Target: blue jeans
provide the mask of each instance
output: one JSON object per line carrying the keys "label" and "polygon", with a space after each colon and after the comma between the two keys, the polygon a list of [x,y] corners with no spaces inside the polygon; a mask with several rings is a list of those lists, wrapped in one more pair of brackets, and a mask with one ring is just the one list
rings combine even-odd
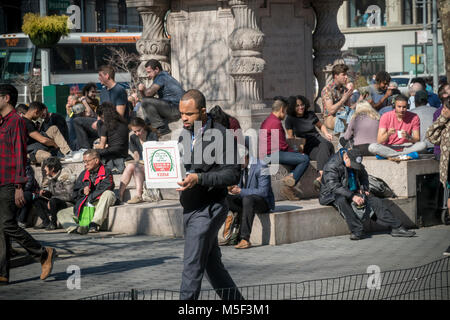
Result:
{"label": "blue jeans", "polygon": [[[295,166],[294,170],[292,171],[295,181],[296,185],[308,167],[310,160],[308,156],[302,153],[296,152],[292,152],[280,151],[269,156],[271,163],[276,163],[284,165]],[[278,155],[278,161],[271,161],[277,158],[276,153]]]}

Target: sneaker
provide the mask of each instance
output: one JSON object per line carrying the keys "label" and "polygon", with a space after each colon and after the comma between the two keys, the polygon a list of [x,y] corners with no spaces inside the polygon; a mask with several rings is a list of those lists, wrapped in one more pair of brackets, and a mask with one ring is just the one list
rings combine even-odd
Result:
{"label": "sneaker", "polygon": [[234,247],[237,249],[246,249],[251,247],[252,246],[250,242],[244,239],[243,239]]}
{"label": "sneaker", "polygon": [[143,202],[143,201],[142,197],[138,196],[134,196],[134,197],[126,202],[129,204],[137,204]]}
{"label": "sneaker", "polygon": [[291,187],[295,186],[295,180],[292,175],[288,174],[290,175],[285,176],[282,180],[285,185],[289,187]]}
{"label": "sneaker", "polygon": [[350,235],[350,240],[354,240],[355,241],[360,240],[362,239],[362,235],[358,235],[353,233]]}
{"label": "sneaker", "polygon": [[48,231],[56,230],[57,228],[57,226],[55,224],[51,223],[46,227],[47,232]]}
{"label": "sneaker", "polygon": [[40,278],[41,280],[45,280],[50,274],[52,270],[56,254],[56,250],[52,248],[45,248],[46,252],[46,256],[44,260],[41,260],[42,270]]}
{"label": "sneaker", "polygon": [[445,256],[450,256],[450,245],[445,252],[442,254]]}
{"label": "sneaker", "polygon": [[42,223],[38,225],[33,227],[33,229],[39,230],[41,229],[45,229],[51,224],[49,223],[43,223],[45,222]]}
{"label": "sneaker", "polygon": [[76,226],[72,226],[68,228],[67,231],[68,234],[74,234],[78,233],[78,228]]}
{"label": "sneaker", "polygon": [[398,228],[393,228],[391,232],[391,236],[396,237],[412,237],[416,234],[414,231],[406,230],[403,226]]}
{"label": "sneaker", "polygon": [[232,213],[234,212],[229,212],[225,221],[224,229],[223,231],[223,235],[224,241],[228,242],[230,240],[232,233],[232,232],[231,228],[234,222],[237,215],[238,214]]}
{"label": "sneaker", "polygon": [[280,191],[281,195],[285,198],[291,201],[298,201],[300,200],[295,194],[293,187],[283,186],[282,187]]}
{"label": "sneaker", "polygon": [[78,234],[84,235],[88,233],[89,229],[89,227],[85,226],[80,226],[76,229],[75,229]]}
{"label": "sneaker", "polygon": [[100,228],[101,227],[97,224],[92,222],[89,225],[89,227],[88,232],[91,233],[98,233]]}
{"label": "sneaker", "polygon": [[26,223],[18,222],[18,226],[23,229],[26,229],[27,227]]}

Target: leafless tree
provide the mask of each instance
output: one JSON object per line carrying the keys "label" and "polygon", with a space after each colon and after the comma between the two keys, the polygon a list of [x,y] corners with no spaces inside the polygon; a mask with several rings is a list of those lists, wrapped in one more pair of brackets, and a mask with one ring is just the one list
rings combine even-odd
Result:
{"label": "leafless tree", "polygon": [[26,88],[27,97],[25,98],[26,102],[38,101],[42,101],[42,88],[41,75],[38,74],[34,75],[30,73],[26,75],[18,75],[14,82],[14,85],[19,88]]}
{"label": "leafless tree", "polygon": [[139,82],[139,79],[137,74],[137,70],[140,62],[138,54],[128,52],[122,48],[118,48],[108,47],[111,54],[105,57],[105,61],[114,68],[116,72],[124,72],[129,74],[130,78],[129,87],[132,89],[136,89]]}

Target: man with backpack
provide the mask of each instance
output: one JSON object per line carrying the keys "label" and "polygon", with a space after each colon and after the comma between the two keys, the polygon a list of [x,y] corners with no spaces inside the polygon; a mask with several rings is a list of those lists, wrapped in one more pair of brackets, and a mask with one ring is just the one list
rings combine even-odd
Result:
{"label": "man with backpack", "polygon": [[391,235],[395,237],[411,237],[415,235],[415,231],[409,231],[404,228],[399,220],[386,208],[381,199],[369,192],[369,180],[368,175],[362,163],[362,155],[358,149],[349,149],[341,148],[337,153],[332,156],[325,166],[322,181],[319,199],[321,205],[333,205],[345,219],[351,233],[350,240],[360,240],[364,238],[363,225],[363,221],[369,218],[376,220],[378,224],[392,228]]}

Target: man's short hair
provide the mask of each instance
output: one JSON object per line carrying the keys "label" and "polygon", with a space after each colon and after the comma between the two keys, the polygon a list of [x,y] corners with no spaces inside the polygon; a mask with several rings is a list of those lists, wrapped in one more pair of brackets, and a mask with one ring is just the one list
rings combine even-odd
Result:
{"label": "man's short hair", "polygon": [[347,73],[349,69],[349,67],[347,65],[343,64],[337,64],[332,67],[332,77],[333,77],[342,73]]}
{"label": "man's short hair", "polygon": [[100,159],[100,155],[98,151],[94,149],[89,149],[83,153],[83,157],[86,156],[92,156],[92,158],[96,158]]}
{"label": "man's short hair", "polygon": [[0,94],[1,96],[8,95],[10,98],[8,103],[14,107],[16,106],[18,97],[18,91],[13,85],[2,83],[4,84],[0,84]]}
{"label": "man's short hair", "polygon": [[203,93],[196,89],[191,89],[187,91],[186,91],[182,97],[181,100],[186,101],[192,99],[193,99],[198,110],[201,110],[202,108],[206,108],[206,100],[204,95],[203,94]]}
{"label": "man's short hair", "polygon": [[421,91],[417,91],[414,97],[415,106],[422,106],[427,104],[428,100],[428,96],[426,91],[424,90],[419,90]]}
{"label": "man's short hair", "polygon": [[389,73],[385,71],[380,71],[376,73],[376,75],[375,80],[378,84],[383,82],[390,83],[391,79],[391,77]]}
{"label": "man's short hair", "polygon": [[401,94],[397,95],[396,95],[393,102],[394,103],[394,107],[398,101],[404,101],[408,103],[408,99],[405,95]]}
{"label": "man's short hair", "polygon": [[272,105],[272,110],[273,112],[277,112],[281,109],[283,108],[283,109],[287,108],[288,104],[288,103],[287,99],[281,96],[276,96],[278,97],[274,97],[274,101]]}
{"label": "man's short hair", "polygon": [[103,65],[99,67],[98,72],[101,72],[109,75],[110,79],[114,80],[115,78],[115,71],[113,67],[109,65]]}
{"label": "man's short hair", "polygon": [[32,101],[34,102],[31,102],[28,108],[28,110],[34,110],[36,109],[40,112],[46,109],[47,107],[46,105],[41,102],[37,101]]}
{"label": "man's short hair", "polygon": [[418,78],[413,78],[411,81],[411,85],[415,83],[420,83],[422,85],[422,89],[425,90],[426,88],[426,84],[424,79],[422,78],[416,77]]}
{"label": "man's short hair", "polygon": [[25,104],[18,104],[15,109],[17,113],[20,113],[25,114],[28,110],[28,106]]}
{"label": "man's short hair", "polygon": [[55,157],[50,157],[43,161],[42,166],[43,168],[47,167],[55,172],[59,172],[62,168],[62,165],[59,158]]}
{"label": "man's short hair", "polygon": [[158,60],[154,59],[150,59],[145,65],[145,68],[151,67],[154,71],[157,67],[160,71],[164,71],[163,70],[161,63]]}

